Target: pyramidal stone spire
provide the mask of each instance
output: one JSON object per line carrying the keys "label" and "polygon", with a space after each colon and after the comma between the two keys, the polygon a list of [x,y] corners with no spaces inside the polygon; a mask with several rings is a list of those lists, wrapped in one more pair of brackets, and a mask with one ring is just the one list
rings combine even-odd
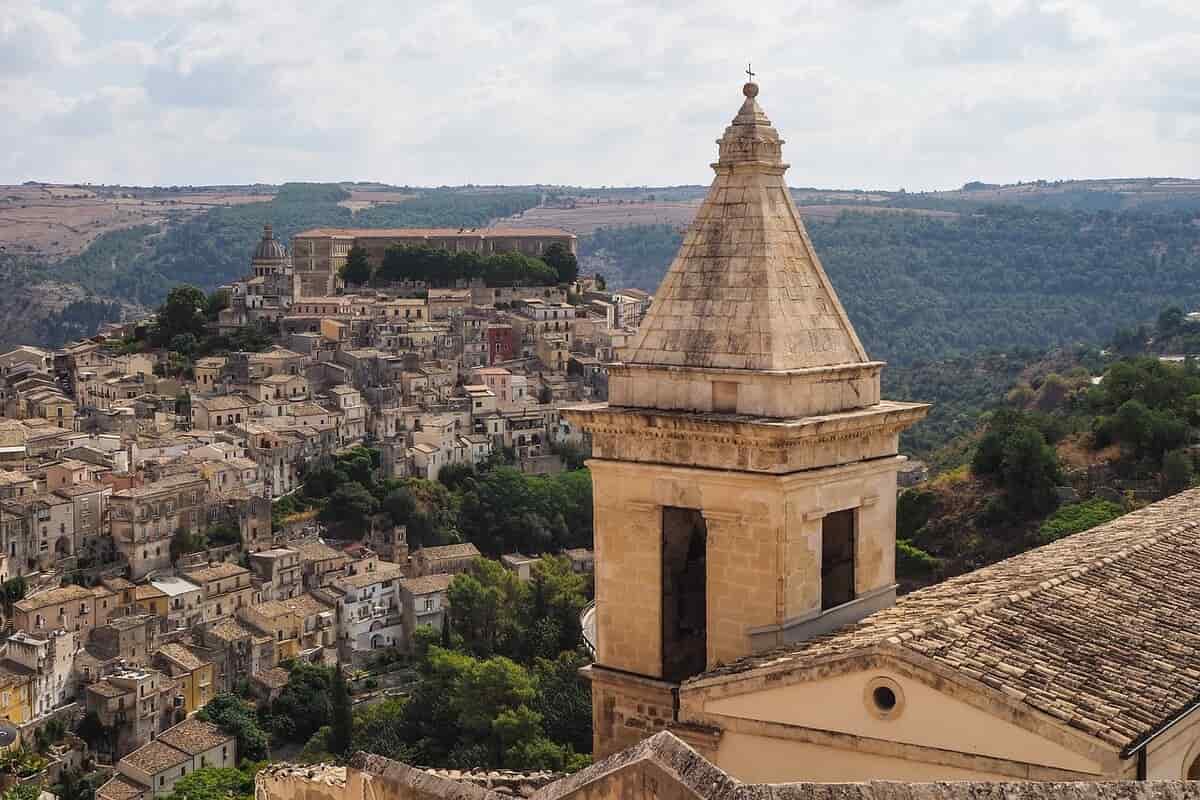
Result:
{"label": "pyramidal stone spire", "polygon": [[757,102],[758,84],[749,82],[742,88],[746,99],[720,141],[714,181],[658,291],[640,330],[624,352],[623,362],[630,365],[764,371],[788,371],[871,363],[817,256],[782,176],[789,166],[782,161],[782,140]]}

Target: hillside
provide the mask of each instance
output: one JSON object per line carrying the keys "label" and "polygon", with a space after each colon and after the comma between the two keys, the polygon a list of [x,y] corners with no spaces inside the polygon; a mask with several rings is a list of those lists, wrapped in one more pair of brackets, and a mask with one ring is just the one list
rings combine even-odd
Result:
{"label": "hillside", "polygon": [[[892,362],[891,387],[901,389],[913,382],[897,368],[932,377],[927,365],[943,359],[971,358],[982,349],[1006,352],[1104,340],[1118,327],[1137,324],[1171,301],[1190,307],[1200,300],[1200,229],[1193,214],[1200,208],[1200,182],[1179,180],[1120,180],[993,186],[977,183],[952,192],[913,193],[802,188],[793,190],[827,268],[872,355]],[[309,226],[479,226],[498,219],[517,225],[556,225],[578,232],[584,271],[605,273],[612,285],[655,289],[705,189],[699,186],[594,189],[575,187],[475,187],[424,189],[363,183],[232,187],[8,187],[0,211],[0,272],[10,289],[0,300],[1,347],[27,341],[51,345],[88,333],[111,314],[138,314],[160,302],[169,286],[185,281],[208,289],[242,274],[263,224],[270,221],[283,238]],[[913,395],[929,394],[919,381]]]}
{"label": "hillside", "polygon": [[361,190],[349,191],[337,185],[286,184],[266,201],[212,207],[200,213],[103,232],[82,252],[57,261],[28,253],[0,253],[0,274],[15,290],[0,298],[0,347],[33,342],[54,346],[73,337],[90,334],[114,302],[130,313],[158,305],[173,284],[191,283],[207,290],[244,274],[264,224],[270,222],[284,240],[300,230],[319,225],[369,227],[479,226],[538,204],[541,195],[536,190],[423,190],[381,196]]}
{"label": "hillside", "polygon": [[[1122,354],[1116,346],[1053,351],[1032,359],[1019,369],[1007,387],[996,393],[976,422],[929,456],[940,475],[901,494],[897,522],[903,580],[910,587],[968,570],[1095,525],[1196,484],[1200,466],[1200,452],[1193,443],[1200,439],[1200,369],[1192,359],[1179,363],[1158,353],[1175,350],[1181,342],[1200,342],[1200,322],[1189,321],[1176,309],[1167,309],[1152,323],[1121,334]],[[994,358],[989,362],[995,377],[1002,371]]]}
{"label": "hillside", "polygon": [[[808,228],[829,275],[871,355],[901,366],[969,354],[982,350],[1043,349],[1072,343],[1106,341],[1119,326],[1135,325],[1173,302],[1189,308],[1200,302],[1200,218],[1193,212],[1150,213],[1030,210],[1006,205],[952,217],[905,214],[842,213],[832,220],[808,218]],[[654,289],[682,240],[679,231],[669,226],[638,226],[599,230],[581,243],[582,271],[602,271],[612,284]]]}

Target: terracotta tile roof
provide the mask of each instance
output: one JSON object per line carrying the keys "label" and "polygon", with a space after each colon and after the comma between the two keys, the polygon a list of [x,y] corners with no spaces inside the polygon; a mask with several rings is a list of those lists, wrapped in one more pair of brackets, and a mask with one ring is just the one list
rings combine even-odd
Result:
{"label": "terracotta tile roof", "polygon": [[323,542],[310,542],[304,544],[298,545],[295,549],[300,553],[302,562],[322,561],[340,558],[346,558],[345,554],[328,545]]}
{"label": "terracotta tile roof", "polygon": [[0,662],[0,688],[7,688],[24,685],[32,680],[33,672],[22,665],[6,659]]}
{"label": "terracotta tile roof", "polygon": [[209,662],[202,659],[192,650],[181,644],[175,643],[169,643],[159,648],[158,653],[170,661],[185,669],[192,671],[199,669]]}
{"label": "terracotta tile roof", "polygon": [[149,792],[148,787],[143,786],[120,774],[117,774],[97,789],[95,795],[98,800],[131,800],[140,797]]}
{"label": "terracotta tile roof", "polygon": [[164,598],[168,596],[160,589],[150,584],[137,585],[134,590],[134,597],[135,601],[140,600],[145,600],[157,598]]}
{"label": "terracotta tile roof", "polygon": [[132,689],[117,686],[106,681],[101,681],[96,683],[88,685],[86,688],[89,693],[93,693],[104,698],[114,698],[119,697],[125,694],[132,693]]}
{"label": "terracotta tile roof", "polygon": [[331,606],[323,602],[318,598],[309,593],[304,593],[288,600],[280,601],[301,617],[307,617],[331,610]]}
{"label": "terracotta tile roof", "polygon": [[190,756],[182,751],[165,743],[161,737],[157,740],[153,741],[126,755],[122,760],[132,766],[152,776],[170,768],[190,761]]}
{"label": "terracotta tile roof", "polygon": [[274,667],[255,673],[251,678],[266,687],[272,689],[278,689],[284,687],[287,683],[289,679],[289,675],[288,671],[280,667]]}
{"label": "terracotta tile roof", "polygon": [[225,395],[214,397],[195,397],[194,402],[209,411],[224,411],[245,408],[254,405],[256,401],[249,398],[238,395]]}
{"label": "terracotta tile roof", "polygon": [[227,643],[234,642],[247,637],[252,638],[256,635],[254,632],[236,620],[228,619],[212,625],[207,631],[208,635]]}
{"label": "terracotta tile roof", "polygon": [[735,661],[686,681],[683,691],[756,669],[765,672],[796,671],[870,652],[890,652],[902,657],[930,660],[1111,745],[1126,748],[1194,700],[1200,687],[1200,631],[1192,623],[1200,603],[1200,489],[1192,489],[1109,523],[902,597],[895,605],[830,634]]}
{"label": "terracotta tile roof", "polygon": [[223,562],[208,566],[184,571],[185,577],[190,581],[203,584],[204,582],[231,578],[241,575],[248,575],[249,571],[235,564]]}
{"label": "terracotta tile roof", "polygon": [[421,555],[427,560],[432,561],[447,559],[472,558],[481,556],[477,547],[471,543],[463,543],[442,546],[422,548],[415,553]]}
{"label": "terracotta tile roof", "polygon": [[14,608],[23,612],[29,612],[64,603],[87,601],[94,599],[93,592],[81,586],[72,585],[53,589],[22,600],[14,604]]}
{"label": "terracotta tile roof", "polygon": [[120,490],[113,494],[113,498],[135,498],[151,496],[160,492],[166,492],[195,483],[206,484],[205,479],[197,473],[188,473],[175,475],[138,487]]}
{"label": "terracotta tile roof", "polygon": [[386,563],[380,563],[377,569],[371,572],[366,572],[351,576],[345,576],[338,579],[338,583],[355,588],[359,588],[399,578],[402,573],[398,565]]}
{"label": "terracotta tile roof", "polygon": [[218,726],[192,717],[161,733],[157,740],[190,755],[198,755],[233,740],[232,736],[223,732]]}
{"label": "terracotta tile roof", "polygon": [[400,580],[400,589],[414,595],[423,595],[447,590],[455,576],[448,574],[437,574]]}
{"label": "terracotta tile roof", "polygon": [[252,606],[250,610],[266,618],[270,619],[278,617],[289,616],[293,614],[293,609],[284,604],[282,601],[265,601]]}

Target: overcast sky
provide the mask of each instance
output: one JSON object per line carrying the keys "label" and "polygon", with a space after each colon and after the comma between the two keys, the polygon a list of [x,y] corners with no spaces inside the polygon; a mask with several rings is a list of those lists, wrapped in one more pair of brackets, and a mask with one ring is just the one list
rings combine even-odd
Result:
{"label": "overcast sky", "polygon": [[242,0],[0,0],[0,182],[35,180],[152,184],[234,183],[356,179],[406,184],[533,183],[648,185],[710,182],[716,139],[738,108],[746,61],[752,61],[761,87],[760,102],[785,139],[790,185],[859,188],[948,188],[965,182],[1120,176],[1200,176],[1200,0],[674,0],[659,3],[588,0],[545,2]]}

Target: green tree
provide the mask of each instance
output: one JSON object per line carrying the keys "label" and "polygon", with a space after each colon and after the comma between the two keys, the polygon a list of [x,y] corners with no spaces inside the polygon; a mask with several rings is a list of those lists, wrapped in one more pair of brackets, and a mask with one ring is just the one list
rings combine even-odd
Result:
{"label": "green tree", "polygon": [[265,716],[267,726],[279,739],[302,744],[306,742],[324,725],[332,719],[332,668],[297,661],[291,666],[287,683],[273,702]]}
{"label": "green tree", "polygon": [[254,797],[255,783],[254,776],[257,769],[203,767],[185,775],[176,782],[172,791],[164,800],[250,800]]}
{"label": "green tree", "polygon": [[12,607],[14,603],[24,598],[27,591],[27,584],[25,578],[21,576],[16,576],[5,581],[0,586],[0,598],[2,598],[5,614],[8,618],[12,616]]}
{"label": "green tree", "polygon": [[407,525],[417,510],[416,500],[411,491],[402,486],[391,490],[386,494],[382,503],[382,509],[390,515],[394,523],[398,525]]}
{"label": "green tree", "polygon": [[42,790],[40,784],[33,782],[19,783],[14,785],[0,794],[0,800],[38,800]]}
{"label": "green tree", "polygon": [[558,241],[547,246],[541,255],[542,260],[556,273],[559,284],[573,283],[578,277],[578,261],[576,255],[565,245]]}
{"label": "green tree", "polygon": [[1195,471],[1191,457],[1185,452],[1181,450],[1175,450],[1167,452],[1163,459],[1162,475],[1161,479],[1164,497],[1176,494],[1192,486],[1195,481]]}
{"label": "green tree", "polygon": [[352,528],[364,528],[368,518],[378,510],[379,502],[371,492],[360,483],[352,481],[338,486],[330,497],[321,517],[328,524],[335,524]]}
{"label": "green tree", "polygon": [[333,668],[332,673],[330,706],[331,704],[331,720],[329,742],[330,752],[343,757],[348,755],[353,738],[353,719],[351,699],[340,664]]}
{"label": "green tree", "polygon": [[1157,318],[1156,329],[1158,336],[1166,338],[1174,336],[1181,332],[1185,322],[1186,316],[1183,310],[1177,306],[1172,306],[1163,310]]}
{"label": "green tree", "polygon": [[1122,515],[1124,511],[1120,505],[1101,498],[1094,498],[1080,503],[1063,505],[1042,523],[1038,532],[1040,541],[1045,543],[1104,524]]}
{"label": "green tree", "polygon": [[1044,513],[1050,511],[1056,503],[1055,488],[1062,478],[1056,453],[1046,441],[1044,434],[1036,427],[1034,418],[1014,411],[1004,410],[993,415],[972,459],[972,470],[976,475],[992,477],[1005,492],[1009,509],[1023,513]]}
{"label": "green tree", "polygon": [[178,336],[191,335],[195,341],[204,335],[208,299],[200,289],[189,285],[181,285],[170,290],[164,303],[158,311],[156,325],[156,340],[163,344],[171,343]]}
{"label": "green tree", "polygon": [[347,256],[347,260],[341,271],[341,276],[346,285],[364,285],[370,282],[372,275],[372,270],[369,264],[367,250],[355,244],[351,248]]}
{"label": "green tree", "polygon": [[461,489],[465,486],[468,480],[476,477],[475,469],[471,464],[459,463],[445,464],[439,471],[437,477],[438,481],[452,491]]}
{"label": "green tree", "polygon": [[242,760],[259,761],[269,758],[268,738],[267,733],[259,726],[254,707],[246,701],[234,694],[224,693],[217,695],[197,712],[197,718],[216,724],[226,733],[236,737],[237,751]]}

